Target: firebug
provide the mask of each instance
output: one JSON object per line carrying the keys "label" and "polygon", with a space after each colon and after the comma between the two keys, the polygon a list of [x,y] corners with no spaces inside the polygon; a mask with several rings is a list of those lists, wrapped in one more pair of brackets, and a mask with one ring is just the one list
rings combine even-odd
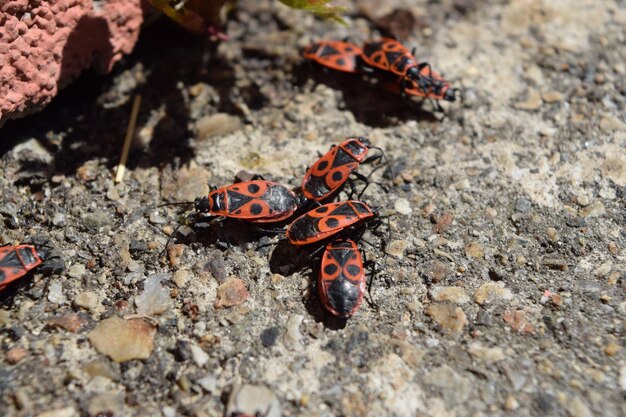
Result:
{"label": "firebug", "polygon": [[6,288],[6,286],[12,282],[17,280],[25,275],[31,270],[40,265],[44,259],[44,254],[39,252],[33,245],[23,245],[13,246],[7,245],[0,247],[0,291]]}
{"label": "firebug", "polygon": [[350,43],[339,41],[319,41],[308,46],[303,52],[304,58],[323,66],[335,70],[350,73],[357,73],[361,72],[358,66],[358,59],[362,52],[358,46]]}
{"label": "firebug", "polygon": [[342,237],[351,236],[363,231],[365,226],[370,225],[375,228],[380,224],[379,215],[377,211],[371,208],[363,202],[354,200],[349,201],[329,203],[316,208],[300,216],[289,225],[286,232],[286,236],[289,242],[294,245],[306,245],[322,241],[328,238],[338,235]]}
{"label": "firebug", "polygon": [[318,281],[318,290],[321,303],[329,312],[338,317],[345,318],[354,314],[359,307],[364,297],[366,282],[363,258],[355,242],[348,239],[344,240],[340,239],[327,245],[322,257]]}

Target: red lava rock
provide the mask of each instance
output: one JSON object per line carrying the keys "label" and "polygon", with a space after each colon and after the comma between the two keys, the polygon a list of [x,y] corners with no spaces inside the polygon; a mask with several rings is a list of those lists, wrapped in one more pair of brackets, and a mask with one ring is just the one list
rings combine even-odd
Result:
{"label": "red lava rock", "polygon": [[6,352],[6,361],[10,364],[15,364],[19,362],[27,356],[28,352],[24,349],[20,347],[14,347],[16,348],[12,348]]}
{"label": "red lava rock", "polygon": [[123,55],[131,52],[137,40],[143,17],[141,0],[110,0],[94,4],[94,0],[44,0],[33,2],[18,0],[0,1],[0,14],[2,21],[0,28],[0,53],[3,59],[0,71],[0,124],[8,119],[19,117],[44,106],[66,85],[83,71],[93,65],[101,72],[108,72]]}
{"label": "red lava rock", "polygon": [[214,305],[216,309],[236,306],[241,304],[247,300],[250,295],[243,281],[237,278],[232,278],[227,280],[224,284],[220,285],[217,290],[217,298]]}
{"label": "red lava rock", "polygon": [[85,329],[89,326],[89,321],[83,316],[76,314],[68,314],[66,315],[53,317],[47,320],[47,325],[51,327],[59,327],[64,329],[70,332],[75,333],[79,332]]}
{"label": "red lava rock", "polygon": [[534,333],[534,327],[530,324],[525,316],[524,312],[521,310],[511,311],[513,310],[505,310],[503,317],[504,321],[511,326],[512,329],[519,333],[528,334]]}

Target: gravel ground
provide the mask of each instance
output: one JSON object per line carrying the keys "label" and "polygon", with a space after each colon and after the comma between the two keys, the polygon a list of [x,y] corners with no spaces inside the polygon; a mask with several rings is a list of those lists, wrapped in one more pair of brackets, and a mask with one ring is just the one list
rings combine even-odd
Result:
{"label": "gravel ground", "polygon": [[[6,244],[46,237],[65,263],[64,273],[33,274],[0,294],[0,406],[5,416],[223,416],[237,412],[273,416],[626,416],[625,290],[626,148],[626,7],[622,1],[511,0],[359,1],[349,7],[347,28],[265,1],[239,1],[228,25],[229,41],[216,47],[182,32],[161,20],[144,30],[136,50],[106,79],[86,74],[38,115],[7,123],[1,131],[0,238]],[[366,233],[365,253],[378,264],[369,302],[347,321],[328,317],[318,302],[310,252],[292,249],[276,236],[233,222],[182,227],[172,247],[163,253],[166,240],[186,215],[183,206],[156,207],[164,202],[189,201],[208,192],[208,184],[225,185],[254,172],[296,188],[306,167],[333,144],[350,135],[365,135],[385,150],[398,176],[393,180],[379,169],[363,198],[388,218],[377,233]],[[387,16],[396,6],[419,17],[390,29],[410,35],[405,44],[418,46],[417,55],[465,90],[463,103],[443,103],[445,114],[434,112],[429,102],[417,109],[359,79],[313,71],[300,62],[297,49],[316,39],[372,39],[390,25]],[[142,94],[137,139],[123,184],[113,184],[133,95]],[[222,230],[234,246],[224,244]]]}

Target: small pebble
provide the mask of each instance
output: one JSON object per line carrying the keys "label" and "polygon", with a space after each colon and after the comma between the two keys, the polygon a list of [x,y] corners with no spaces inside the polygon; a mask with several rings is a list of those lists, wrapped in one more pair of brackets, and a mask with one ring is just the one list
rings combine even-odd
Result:
{"label": "small pebble", "polygon": [[597,277],[604,277],[608,275],[613,267],[613,263],[611,260],[607,260],[594,271],[594,275]]}
{"label": "small pebble", "polygon": [[626,129],[626,125],[622,121],[616,117],[612,115],[605,115],[600,121],[599,125],[601,130],[607,133],[614,131],[623,131]]}
{"label": "small pebble", "polygon": [[[559,270],[563,271],[568,270],[568,268],[567,261],[562,259],[553,259],[549,258],[544,260],[543,259],[542,264],[551,269]],[[524,262],[525,264],[525,259]]]}
{"label": "small pebble", "polygon": [[408,242],[405,240],[393,240],[388,246],[386,250],[387,253],[401,260],[404,256],[404,252],[408,246]]}
{"label": "small pebble", "polygon": [[164,417],[175,417],[177,416],[177,412],[175,408],[170,406],[165,406],[161,409]]}
{"label": "small pebble", "polygon": [[516,103],[513,107],[520,110],[532,111],[537,110],[541,107],[542,103],[542,99],[540,93],[535,90],[530,90],[527,95],[526,101]]}
{"label": "small pebble", "polygon": [[465,178],[456,182],[452,185],[454,189],[459,191],[467,189],[470,187],[470,183],[469,179]]}
{"label": "small pebble", "polygon": [[210,393],[216,393],[217,391],[217,386],[218,382],[216,377],[211,374],[209,374],[197,380],[196,379],[196,383],[201,386],[204,390]]}
{"label": "small pebble", "polygon": [[262,385],[247,385],[235,386],[231,394],[226,407],[226,415],[230,416],[243,414],[252,416],[257,415],[267,417],[279,417],[283,414],[278,400],[271,390]]}
{"label": "small pebble", "polygon": [[603,216],[606,212],[604,205],[599,201],[597,201],[581,209],[580,215],[585,218],[591,218],[596,217]]}
{"label": "small pebble", "polygon": [[613,356],[619,352],[622,348],[619,344],[614,342],[610,342],[605,346],[604,351],[607,356]]}
{"label": "small pebble", "polygon": [[188,270],[184,269],[180,269],[173,274],[172,279],[171,279],[178,288],[181,288],[185,286],[191,277],[191,273]]}
{"label": "small pebble", "polygon": [[108,391],[110,392],[99,393],[90,397],[87,409],[87,415],[97,417],[104,415],[120,416],[128,414],[125,408],[125,393],[122,391]]}
{"label": "small pebble", "polygon": [[620,276],[619,272],[615,271],[616,272],[612,272],[607,279],[607,284],[610,285],[616,285],[618,282]]}
{"label": "small pebble", "polygon": [[167,218],[161,214],[158,211],[154,211],[150,213],[149,218],[149,222],[153,224],[164,224],[168,222]]}
{"label": "small pebble", "polygon": [[567,400],[566,407],[568,412],[571,417],[593,417],[594,415],[585,403],[577,395],[573,399],[571,398]]}
{"label": "small pebble", "polygon": [[527,212],[532,207],[531,201],[524,197],[518,197],[516,201],[515,210],[521,212]]}
{"label": "small pebble", "polygon": [[128,263],[127,267],[128,271],[136,273],[141,273],[145,270],[144,269],[143,265],[139,262],[133,259],[131,259]]}
{"label": "small pebble", "polygon": [[462,287],[455,286],[437,287],[438,286],[431,288],[431,296],[433,300],[442,302],[447,301],[452,302],[456,304],[465,304],[469,302],[470,298]]}
{"label": "small pebble", "polygon": [[227,278],[227,274],[225,262],[224,258],[221,251],[213,251],[209,254],[210,258],[208,262],[204,265],[204,269],[210,272],[215,279],[221,284],[225,282]]}
{"label": "small pebble", "polygon": [[552,227],[550,227],[546,229],[546,233],[548,237],[548,238],[551,242],[555,242],[558,241],[559,237],[558,233],[556,229]]}
{"label": "small pebble", "polygon": [[512,295],[510,291],[504,287],[504,283],[500,282],[486,282],[479,287],[474,294],[474,298],[477,303],[481,305],[501,300],[508,300],[512,299]]}
{"label": "small pebble", "polygon": [[500,361],[506,358],[501,347],[485,347],[480,343],[476,342],[469,345],[468,351],[474,360],[481,363],[488,364],[492,364]]}
{"label": "small pebble", "polygon": [[516,410],[519,406],[519,402],[516,400],[514,396],[510,395],[506,398],[505,402],[504,407],[507,410],[512,411]]}
{"label": "small pebble", "polygon": [[527,318],[522,310],[511,311],[513,310],[505,310],[503,314],[503,318],[506,323],[510,325],[512,329],[519,333],[534,333],[534,327],[529,323]]}
{"label": "small pebble", "polygon": [[302,335],[300,331],[300,326],[303,322],[304,316],[297,314],[292,314],[289,318],[286,325],[287,329],[284,338],[285,345],[294,350],[300,350],[302,347],[301,341]]}
{"label": "small pebble", "polygon": [[434,234],[435,233],[440,234],[446,231],[451,223],[453,219],[453,216],[449,213],[446,212],[438,216],[435,217],[435,223],[432,230]]}
{"label": "small pebble", "polygon": [[98,227],[102,227],[110,224],[111,220],[110,216],[104,211],[100,212],[92,213],[87,213],[82,215],[82,219],[86,226],[98,228]]}
{"label": "small pebble", "polygon": [[222,308],[227,308],[239,305],[243,303],[248,299],[250,295],[243,281],[237,278],[231,278],[218,287],[217,292],[217,297],[213,307],[217,309]]}
{"label": "small pebble", "polygon": [[426,314],[433,319],[433,320],[441,329],[445,333],[449,333],[454,335],[459,334],[468,323],[466,315],[460,308],[447,304],[432,304],[425,309]]}
{"label": "small pebble", "polygon": [[209,360],[209,355],[200,347],[194,344],[191,344],[190,347],[191,354],[194,361],[198,367],[203,367]]}
{"label": "small pebble", "polygon": [[426,347],[431,348],[437,347],[439,344],[440,343],[438,339],[432,338],[427,338],[425,341],[425,343]]}
{"label": "small pebble", "polygon": [[85,266],[82,264],[75,264],[70,267],[68,271],[68,276],[72,278],[79,278],[83,276],[85,274],[86,270]]}
{"label": "small pebble", "polygon": [[20,347],[16,347],[9,349],[6,353],[5,360],[10,364],[15,364],[19,362],[27,356],[28,352],[24,349]]}
{"label": "small pebble", "polygon": [[97,351],[108,356],[115,362],[123,362],[135,359],[147,359],[153,350],[154,338],[156,331],[155,327],[141,319],[132,319],[126,320],[113,316],[100,322],[89,334],[89,339],[91,343]]}
{"label": "small pebble", "polygon": [[196,122],[195,127],[198,134],[198,139],[203,140],[218,136],[221,136],[241,129],[241,123],[238,117],[225,113],[216,113],[216,114],[204,116]]}
{"label": "small pebble", "polygon": [[170,267],[174,268],[175,267],[179,264],[181,258],[184,252],[185,246],[181,244],[175,244],[175,245],[168,246],[167,251]]}
{"label": "small pebble", "polygon": [[467,257],[470,258],[469,257],[473,258],[480,259],[484,257],[484,249],[482,245],[480,243],[476,242],[471,242],[465,246],[465,252]]}
{"label": "small pebble", "polygon": [[55,409],[43,412],[36,415],[36,417],[78,417],[79,413],[75,409],[71,407],[64,408]]}
{"label": "small pebble", "polygon": [[62,226],[65,222],[65,214],[59,212],[55,212],[52,219],[52,224],[56,226]]}
{"label": "small pebble", "polygon": [[70,332],[75,333],[79,332],[86,328],[90,325],[90,321],[81,314],[64,314],[66,315],[56,316],[52,317],[46,320],[46,324],[51,327],[59,327],[64,329]]}
{"label": "small pebble", "polygon": [[394,208],[397,213],[404,215],[408,215],[412,213],[412,209],[408,200],[404,198],[398,198],[394,204]]}
{"label": "small pebble", "polygon": [[549,91],[544,93],[543,92],[542,99],[547,103],[555,103],[562,102],[564,98],[562,94],[556,91]]}
{"label": "small pebble", "polygon": [[162,314],[170,308],[171,304],[171,298],[169,289],[161,285],[161,282],[169,278],[169,274],[156,274],[147,278],[144,282],[144,290],[135,299],[135,304],[137,308],[137,314],[148,316]]}
{"label": "small pebble", "polygon": [[55,304],[64,304],[68,301],[63,293],[62,286],[60,282],[54,282],[49,285],[48,291],[48,295],[47,297],[49,301]]}
{"label": "small pebble", "polygon": [[260,335],[261,341],[264,347],[270,347],[274,345],[277,338],[279,334],[279,328],[277,327],[271,327],[269,328],[264,330]]}
{"label": "small pebble", "polygon": [[77,294],[74,299],[73,302],[74,305],[88,310],[94,310],[98,305],[98,299],[97,295],[93,292],[89,291],[85,291]]}
{"label": "small pebble", "polygon": [[583,194],[582,194],[577,197],[577,203],[582,207],[588,206],[590,202],[589,197]]}

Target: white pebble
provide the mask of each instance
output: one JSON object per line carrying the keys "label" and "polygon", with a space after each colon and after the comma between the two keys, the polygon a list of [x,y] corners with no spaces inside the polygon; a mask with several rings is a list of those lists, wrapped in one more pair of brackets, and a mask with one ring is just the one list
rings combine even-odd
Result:
{"label": "white pebble", "polygon": [[403,198],[398,198],[400,199],[397,199],[394,205],[395,210],[400,214],[407,215],[409,215],[412,211],[412,209],[408,200]]}

